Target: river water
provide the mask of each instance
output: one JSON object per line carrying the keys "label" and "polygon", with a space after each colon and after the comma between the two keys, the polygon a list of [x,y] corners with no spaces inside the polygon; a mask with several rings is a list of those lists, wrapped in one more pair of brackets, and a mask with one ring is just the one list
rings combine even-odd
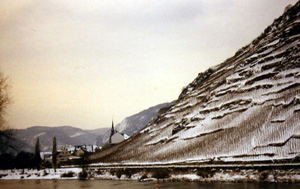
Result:
{"label": "river water", "polygon": [[213,183],[191,182],[173,182],[159,183],[158,187],[155,182],[148,182],[126,181],[102,180],[88,180],[84,181],[80,180],[0,180],[0,189],[63,189],[75,189],[79,188],[88,189],[125,189],[154,189],[158,188],[173,189],[177,188],[188,189],[251,189],[300,189],[300,184],[294,183]]}

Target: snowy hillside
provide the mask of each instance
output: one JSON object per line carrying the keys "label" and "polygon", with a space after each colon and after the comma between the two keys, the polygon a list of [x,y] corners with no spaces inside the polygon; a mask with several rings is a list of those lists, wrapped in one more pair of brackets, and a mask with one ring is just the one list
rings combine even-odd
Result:
{"label": "snowy hillside", "polygon": [[127,117],[120,123],[115,126],[116,130],[122,133],[124,133],[128,135],[129,136],[131,136],[145,127],[147,123],[153,119],[158,114],[160,110],[166,108],[166,109],[173,105],[176,102],[172,102],[170,103],[166,103],[157,105],[149,108],[129,117]]}
{"label": "snowy hillside", "polygon": [[199,162],[208,161],[220,162],[227,161],[246,161],[286,159],[292,159],[300,156],[300,17],[300,1],[295,6],[291,7],[259,36],[248,45],[238,50],[234,56],[228,59],[221,64],[199,74],[197,78],[185,88],[174,106],[167,112],[158,116],[134,137],[118,145],[91,156],[90,160],[94,162],[189,162],[195,161]]}

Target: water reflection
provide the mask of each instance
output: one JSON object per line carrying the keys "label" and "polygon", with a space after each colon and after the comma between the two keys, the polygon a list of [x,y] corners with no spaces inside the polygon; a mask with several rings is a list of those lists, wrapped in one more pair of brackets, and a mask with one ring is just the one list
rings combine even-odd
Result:
{"label": "water reflection", "polygon": [[[16,189],[20,188],[29,189],[77,189],[81,188],[94,189],[113,189],[117,188],[132,189],[141,189],[139,188],[148,189],[156,189],[156,182],[148,182],[126,181],[97,180],[88,180],[84,181],[80,180],[0,180],[0,188],[11,189]],[[158,188],[173,189],[177,188],[182,189],[296,189],[300,188],[300,184],[293,183],[204,183],[196,182],[192,183],[182,182],[167,182],[163,183],[159,183]]]}
{"label": "water reflection", "polygon": [[58,187],[57,180],[53,180],[53,182],[52,187],[53,185],[52,189],[58,189]]}
{"label": "water reflection", "polygon": [[80,185],[80,188],[93,188],[93,186],[92,186],[90,181],[88,180],[81,180],[79,181]]}

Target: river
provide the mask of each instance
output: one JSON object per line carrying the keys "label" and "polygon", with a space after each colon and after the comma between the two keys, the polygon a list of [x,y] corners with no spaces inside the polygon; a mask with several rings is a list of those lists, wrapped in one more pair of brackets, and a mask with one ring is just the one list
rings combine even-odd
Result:
{"label": "river", "polygon": [[177,188],[188,189],[247,189],[296,189],[300,188],[300,184],[294,183],[214,183],[192,182],[171,182],[159,183],[158,187],[155,182],[148,182],[126,181],[104,180],[88,180],[84,181],[80,180],[0,180],[0,188],[7,189],[70,189],[75,189],[79,188],[90,189],[121,189],[149,189],[158,188],[173,189]]}

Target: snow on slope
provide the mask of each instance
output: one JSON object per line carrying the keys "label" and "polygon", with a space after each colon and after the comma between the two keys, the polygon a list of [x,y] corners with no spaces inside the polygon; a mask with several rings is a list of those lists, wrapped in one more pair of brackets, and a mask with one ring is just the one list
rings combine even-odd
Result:
{"label": "snow on slope", "polygon": [[120,123],[115,126],[117,127],[115,127],[118,132],[124,133],[129,136],[131,136],[145,127],[147,123],[153,119],[158,114],[161,109],[167,108],[173,105],[175,103],[173,102],[169,103],[165,103],[154,106],[140,112],[131,116],[127,117]]}
{"label": "snow on slope", "polygon": [[235,55],[219,65],[199,74],[196,79],[185,88],[180,95],[175,105],[170,108],[167,112],[158,116],[134,137],[118,145],[91,156],[90,160],[94,162],[143,162],[222,161],[247,161],[285,159],[291,159],[300,156],[300,42],[300,1],[294,6],[289,9],[270,26],[257,38],[248,45],[237,51]]}
{"label": "snow on slope", "polygon": [[78,132],[74,134],[69,136],[69,137],[74,138],[72,137],[76,137],[87,134],[87,133],[82,132]]}

